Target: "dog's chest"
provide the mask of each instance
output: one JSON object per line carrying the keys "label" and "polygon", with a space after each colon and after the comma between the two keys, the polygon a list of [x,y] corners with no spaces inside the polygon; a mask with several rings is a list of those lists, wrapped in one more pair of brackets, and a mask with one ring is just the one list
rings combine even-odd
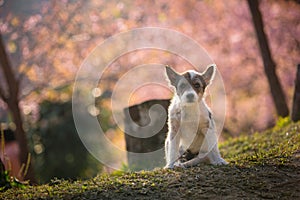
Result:
{"label": "dog's chest", "polygon": [[179,109],[177,109],[177,118],[178,116],[181,123],[181,127],[182,131],[188,132],[192,132],[196,133],[200,132],[204,128],[209,128],[209,123],[211,119],[210,114],[208,110],[204,104],[194,104],[196,105],[182,107]]}
{"label": "dog's chest", "polygon": [[204,137],[209,127],[209,121],[210,119],[208,110],[204,107],[197,105],[197,107],[193,107],[193,106],[181,108],[179,113],[177,114],[178,118],[180,115],[180,130],[181,134],[180,145],[181,145],[183,149],[187,150],[188,149],[193,153],[198,153],[201,148],[202,144],[203,146]]}
{"label": "dog's chest", "polygon": [[204,141],[205,135],[208,129],[208,125],[209,123],[205,117],[201,116],[200,115],[200,119],[197,123],[197,121],[186,121],[182,118],[180,131],[181,133],[181,137],[180,142],[183,149],[190,150],[190,152],[194,153],[198,153]]}

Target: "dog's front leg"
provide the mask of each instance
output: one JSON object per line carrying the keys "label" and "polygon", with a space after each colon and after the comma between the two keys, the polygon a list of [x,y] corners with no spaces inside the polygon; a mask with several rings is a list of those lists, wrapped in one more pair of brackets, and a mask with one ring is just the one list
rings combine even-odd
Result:
{"label": "dog's front leg", "polygon": [[216,165],[220,165],[227,164],[227,163],[221,156],[218,147],[218,139],[216,134],[215,133],[215,129],[208,129],[207,134],[205,140],[207,142],[208,148],[209,153],[208,153],[207,157],[209,160],[210,164]]}
{"label": "dog's front leg", "polygon": [[211,151],[209,152],[208,156],[207,156],[211,164],[216,165],[224,165],[229,164],[221,157],[218,147],[216,143],[215,145]]}
{"label": "dog's front leg", "polygon": [[174,163],[178,160],[179,156],[179,147],[180,137],[180,133],[177,133],[177,134],[172,131],[173,132],[168,133],[168,136],[165,144],[166,156],[166,164],[165,168],[174,168]]}

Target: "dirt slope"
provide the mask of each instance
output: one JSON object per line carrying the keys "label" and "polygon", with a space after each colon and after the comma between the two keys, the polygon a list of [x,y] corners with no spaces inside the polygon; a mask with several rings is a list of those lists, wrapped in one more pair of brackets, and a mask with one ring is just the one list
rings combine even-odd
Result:
{"label": "dirt slope", "polygon": [[300,199],[300,123],[295,124],[282,124],[268,131],[247,136],[231,139],[220,145],[221,153],[230,164],[226,166],[222,166],[200,165],[194,168],[169,170],[158,169],[150,172],[144,171],[136,173],[125,173],[117,172],[112,175],[102,175],[86,181],[74,181],[54,180],[49,184],[38,186],[28,186],[24,189],[18,189],[14,188],[0,194],[0,199],[112,199],[116,200],[121,199],[149,199],[153,200],[160,199],[268,199]]}

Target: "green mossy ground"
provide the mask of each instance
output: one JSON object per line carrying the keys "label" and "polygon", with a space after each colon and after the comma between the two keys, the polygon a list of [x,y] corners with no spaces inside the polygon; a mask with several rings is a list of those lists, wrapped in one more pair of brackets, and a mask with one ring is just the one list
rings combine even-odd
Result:
{"label": "green mossy ground", "polygon": [[266,198],[271,199],[300,199],[300,123],[291,123],[289,124],[279,124],[274,128],[264,132],[228,140],[220,145],[220,149],[223,156],[230,164],[226,166],[214,166],[202,164],[197,167],[186,169],[179,169],[169,170],[159,169],[152,171],[145,171],[134,173],[116,173],[112,175],[102,175],[86,181],[76,181],[54,180],[48,184],[37,186],[28,186],[25,188],[13,188],[1,193],[0,194],[0,199],[116,199],[152,199],[150,200],[160,199],[262,199]]}

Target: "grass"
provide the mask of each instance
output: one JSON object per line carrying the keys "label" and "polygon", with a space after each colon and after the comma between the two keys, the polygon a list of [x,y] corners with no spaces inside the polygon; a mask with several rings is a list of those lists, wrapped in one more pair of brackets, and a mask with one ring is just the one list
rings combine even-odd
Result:
{"label": "grass", "polygon": [[220,149],[222,154],[229,163],[229,165],[225,166],[200,165],[189,169],[177,169],[173,170],[157,169],[153,171],[144,171],[133,173],[116,173],[112,175],[101,175],[89,180],[83,181],[70,181],[54,179],[48,184],[37,186],[28,186],[25,188],[16,188],[10,189],[0,194],[0,199],[117,199],[174,199],[262,199],[266,198],[271,199],[300,199],[300,123],[281,123],[274,128],[261,133],[257,133],[250,136],[242,136],[238,138],[231,139],[221,144]]}

